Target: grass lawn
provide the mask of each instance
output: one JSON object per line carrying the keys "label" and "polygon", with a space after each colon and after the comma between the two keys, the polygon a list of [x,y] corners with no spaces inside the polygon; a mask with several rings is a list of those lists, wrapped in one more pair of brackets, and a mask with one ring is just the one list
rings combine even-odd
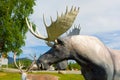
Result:
{"label": "grass lawn", "polygon": [[0,80],[22,80],[20,78],[20,74],[19,73],[15,73],[11,72],[13,73],[7,72],[0,72]]}
{"label": "grass lawn", "polygon": [[[43,73],[44,72],[40,73],[34,73],[35,74],[49,74],[54,75],[59,77],[59,80],[84,80],[83,76],[79,74],[65,74],[51,73],[45,73],[47,72]],[[13,73],[9,72],[0,72],[0,80],[22,80],[20,78],[20,74],[19,73],[15,73],[11,72]],[[32,73],[32,74],[33,74],[33,73]]]}
{"label": "grass lawn", "polygon": [[45,73],[47,72],[43,73],[44,72],[40,73],[36,73],[39,74],[49,74],[54,75],[59,77],[59,80],[84,80],[83,76],[79,74],[64,74],[52,73],[47,73],[49,72]]}

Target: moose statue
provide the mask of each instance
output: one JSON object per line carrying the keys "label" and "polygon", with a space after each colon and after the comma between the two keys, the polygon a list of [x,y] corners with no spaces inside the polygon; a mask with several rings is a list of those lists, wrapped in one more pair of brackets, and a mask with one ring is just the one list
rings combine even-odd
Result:
{"label": "moose statue", "polygon": [[81,71],[85,79],[86,80],[120,80],[120,51],[118,50],[114,50],[107,47],[97,38],[93,36],[82,35],[78,35],[63,37],[59,37],[59,36],[70,28],[76,17],[79,11],[79,9],[76,10],[76,8],[72,8],[69,12],[67,10],[65,14],[60,17],[58,16],[57,20],[54,23],[52,20],[52,23],[48,28],[44,20],[44,23],[46,27],[48,35],[48,37],[45,37],[38,33],[38,31],[34,31],[31,24],[28,21],[26,17],[26,22],[29,29],[33,35],[40,39],[42,39],[46,41],[50,44],[51,41],[54,41],[54,44],[52,45],[50,50],[49,50],[38,58],[37,62],[38,66],[42,67],[44,69],[48,69],[51,64],[52,66],[52,64],[66,60],[75,60],[81,67]]}

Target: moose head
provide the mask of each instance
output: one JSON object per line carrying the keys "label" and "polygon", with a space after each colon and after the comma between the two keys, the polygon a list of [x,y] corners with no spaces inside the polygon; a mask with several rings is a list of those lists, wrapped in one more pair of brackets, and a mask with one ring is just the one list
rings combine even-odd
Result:
{"label": "moose head", "polygon": [[[40,39],[45,40],[47,45],[52,47],[54,45],[50,42],[54,42],[54,44],[56,40],[57,42],[57,38],[67,31],[72,25],[79,11],[79,7],[77,10],[76,7],[72,7],[70,11],[68,11],[68,7],[67,6],[65,14],[62,14],[60,17],[57,12],[57,20],[55,21],[53,21],[51,17],[51,24],[52,25],[48,26],[47,25],[45,22],[44,15],[43,17],[44,25],[45,25],[48,37],[43,36],[39,33],[37,29],[34,31],[34,30],[31,23],[30,24],[27,19],[26,17],[26,22],[29,29],[32,34],[36,37]],[[74,29],[68,33],[67,32],[67,36],[79,34],[80,30],[80,24],[78,27],[74,27]]]}

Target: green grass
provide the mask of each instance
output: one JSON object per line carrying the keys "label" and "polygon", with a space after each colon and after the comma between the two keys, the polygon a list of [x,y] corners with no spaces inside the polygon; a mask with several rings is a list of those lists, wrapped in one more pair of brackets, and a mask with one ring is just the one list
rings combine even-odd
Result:
{"label": "green grass", "polygon": [[5,72],[0,72],[0,80],[22,80],[20,78],[20,74],[19,73],[15,73]]}
{"label": "green grass", "polygon": [[[34,74],[47,74],[54,75],[59,77],[59,80],[84,80],[83,76],[79,74],[63,74],[53,73],[49,73],[43,72],[45,73],[41,72],[43,73],[31,73]],[[0,80],[22,80],[20,78],[20,74],[18,73],[4,72],[0,72]]]}
{"label": "green grass", "polygon": [[38,74],[49,74],[54,75],[59,77],[59,80],[84,80],[83,76],[79,74],[60,74],[56,73],[44,72],[45,73],[41,72],[39,73],[35,73]]}

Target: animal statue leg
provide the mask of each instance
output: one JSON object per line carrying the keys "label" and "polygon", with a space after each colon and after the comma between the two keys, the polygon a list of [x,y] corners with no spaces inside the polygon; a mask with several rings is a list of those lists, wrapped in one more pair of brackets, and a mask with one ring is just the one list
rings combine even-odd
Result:
{"label": "animal statue leg", "polygon": [[81,70],[82,73],[85,79],[86,80],[107,80],[107,77],[105,71],[104,73],[104,69],[103,71],[102,69],[98,67],[96,68],[97,67],[94,68],[86,66],[87,67],[83,67]]}
{"label": "animal statue leg", "polygon": [[85,68],[81,68],[82,75],[84,76],[85,80],[92,80],[92,79],[91,70],[90,72],[88,68],[87,71]]}

